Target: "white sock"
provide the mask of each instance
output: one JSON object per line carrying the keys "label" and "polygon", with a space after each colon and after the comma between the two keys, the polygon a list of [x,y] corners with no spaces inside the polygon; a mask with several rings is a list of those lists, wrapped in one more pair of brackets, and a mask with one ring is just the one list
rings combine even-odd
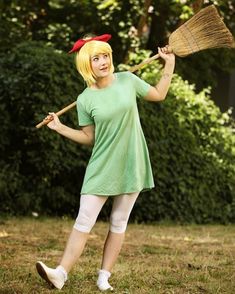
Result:
{"label": "white sock", "polygon": [[99,276],[98,277],[97,284],[98,288],[102,291],[109,290],[107,289],[112,290],[113,290],[113,287],[109,284],[108,279],[110,278],[111,274],[111,273],[105,270],[102,269],[98,271]]}
{"label": "white sock", "polygon": [[57,269],[58,273],[62,273],[63,274],[64,282],[66,282],[68,278],[68,275],[66,271],[63,266],[59,265],[58,267],[57,265],[56,271]]}

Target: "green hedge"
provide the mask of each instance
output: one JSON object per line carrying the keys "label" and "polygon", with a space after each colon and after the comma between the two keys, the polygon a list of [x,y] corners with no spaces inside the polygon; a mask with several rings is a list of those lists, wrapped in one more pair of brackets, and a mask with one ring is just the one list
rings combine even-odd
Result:
{"label": "green hedge", "polygon": [[[56,214],[75,213],[78,208],[79,193],[83,174],[89,150],[81,147],[68,140],[62,138],[57,134],[45,127],[39,130],[35,128],[36,124],[42,120],[49,111],[56,111],[75,100],[79,92],[81,92],[84,86],[83,82],[79,79],[75,69],[73,59],[69,55],[60,53],[37,42],[27,42],[16,46],[12,52],[1,56],[0,61],[1,71],[0,76],[1,90],[1,109],[3,114],[0,118],[1,130],[0,142],[1,154],[0,189],[1,210],[8,213],[29,214],[33,211],[41,213]],[[62,121],[73,127],[76,122],[76,111],[71,111],[62,117]]]}
{"label": "green hedge", "polygon": [[[1,129],[0,144],[0,189],[1,213],[26,215],[35,211],[40,214],[57,215],[76,215],[79,203],[79,194],[85,169],[91,150],[63,138],[45,127],[37,131],[35,124],[41,120],[48,111],[56,111],[75,100],[85,86],[76,72],[72,57],[37,42],[27,42],[18,45],[9,54],[1,54],[0,59],[1,72],[0,107],[3,114],[0,118]],[[131,217],[133,221],[143,222],[167,220],[202,223],[211,222],[235,222],[235,200],[235,140],[233,123],[228,113],[222,114],[210,99],[208,89],[196,95],[192,85],[175,75],[168,97],[163,103],[152,103],[139,100],[139,108],[143,127],[148,144],[155,178],[156,188],[149,192],[142,193],[136,204]],[[137,73],[152,84],[161,73],[160,65],[156,62]],[[77,119],[75,109],[62,116],[62,121],[72,127],[77,127]],[[111,202],[108,202],[101,214],[102,218],[108,218]],[[137,63],[142,56],[132,54],[131,59]]]}
{"label": "green hedge", "polygon": [[[219,222],[226,223],[235,220],[235,127],[230,110],[226,113],[221,113],[219,109],[210,98],[210,90],[206,89],[200,93],[196,94],[193,85],[189,85],[187,81],[183,81],[178,75],[174,75],[172,84],[166,100],[158,104],[141,102],[139,106],[143,125],[150,150],[156,185],[156,189],[141,198],[137,204],[135,218],[141,221],[169,220],[200,223]],[[137,74],[154,85],[157,75],[160,79],[161,67],[155,63],[147,67]],[[132,54],[131,59],[136,60],[136,55]]]}

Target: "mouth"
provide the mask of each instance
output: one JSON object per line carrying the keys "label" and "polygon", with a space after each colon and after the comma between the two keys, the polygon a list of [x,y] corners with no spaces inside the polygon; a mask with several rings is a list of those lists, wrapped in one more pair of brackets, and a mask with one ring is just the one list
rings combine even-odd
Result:
{"label": "mouth", "polygon": [[108,67],[104,67],[99,70],[103,71],[108,71]]}

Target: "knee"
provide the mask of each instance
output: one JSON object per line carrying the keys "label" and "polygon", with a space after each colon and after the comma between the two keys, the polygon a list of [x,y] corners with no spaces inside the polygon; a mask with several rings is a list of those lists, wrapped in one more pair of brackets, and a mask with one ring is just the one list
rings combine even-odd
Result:
{"label": "knee", "polygon": [[96,221],[96,220],[88,210],[84,209],[80,209],[74,225],[74,228],[81,232],[89,233],[94,225]]}
{"label": "knee", "polygon": [[110,217],[110,231],[114,233],[124,233],[126,230],[128,221],[128,217],[125,216],[119,213],[113,213]]}

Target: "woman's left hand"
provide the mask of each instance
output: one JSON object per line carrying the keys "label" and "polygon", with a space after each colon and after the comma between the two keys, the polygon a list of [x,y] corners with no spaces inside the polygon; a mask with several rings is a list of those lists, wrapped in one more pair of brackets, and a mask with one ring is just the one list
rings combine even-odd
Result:
{"label": "woman's left hand", "polygon": [[174,63],[175,61],[175,55],[174,53],[170,53],[168,50],[169,48],[168,44],[167,46],[163,47],[162,48],[158,47],[158,54],[159,54],[161,58],[165,60],[165,62],[170,62]]}

